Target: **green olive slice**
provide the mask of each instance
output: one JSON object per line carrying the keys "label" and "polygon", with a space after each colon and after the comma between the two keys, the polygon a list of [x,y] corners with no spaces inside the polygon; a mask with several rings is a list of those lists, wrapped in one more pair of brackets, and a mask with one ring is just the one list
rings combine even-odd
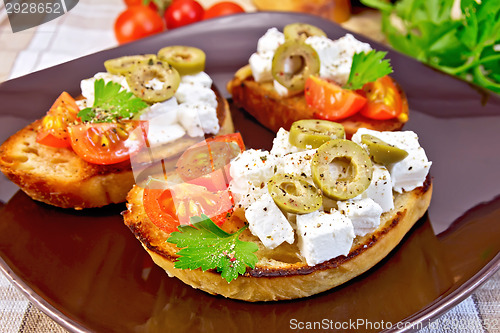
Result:
{"label": "green olive slice", "polygon": [[293,123],[290,129],[289,142],[294,146],[305,149],[314,149],[319,147],[326,142],[333,139],[343,139],[345,136],[345,132],[344,128],[341,124],[334,122],[325,120],[313,119],[307,119],[305,120],[300,120]]}
{"label": "green olive slice", "polygon": [[285,26],[283,32],[286,40],[304,40],[312,36],[322,36],[327,37],[326,33],[321,29],[315,26],[309,24],[303,23],[293,23]]}
{"label": "green olive slice", "polygon": [[132,71],[127,75],[126,79],[129,86],[134,95],[150,103],[160,102],[168,99],[172,97],[180,84],[180,77],[178,72],[172,67],[167,64],[158,61],[153,64],[142,64],[132,69]]}
{"label": "green olive slice", "polygon": [[306,214],[318,210],[322,204],[322,196],[319,190],[315,186],[300,178],[292,174],[285,174],[277,173],[268,182],[268,190],[277,206],[286,212],[298,214]]}
{"label": "green olive slice", "polygon": [[274,55],[272,62],[272,74],[275,80],[288,89],[292,91],[302,91],[309,76],[318,74],[320,69],[320,60],[318,54],[311,46],[296,40],[289,40],[279,46]]}
{"label": "green olive slice", "polygon": [[342,139],[335,139],[327,142],[318,148],[317,152],[313,157],[311,166],[313,181],[322,191],[324,195],[332,199],[339,200],[345,200],[356,197],[367,189],[371,181],[373,170],[372,163],[369,156],[364,149],[353,141]]}
{"label": "green olive slice", "polygon": [[146,55],[141,55],[125,56],[108,60],[103,63],[106,69],[110,74],[123,75],[127,74],[134,68],[138,65],[144,63],[148,64],[152,64],[156,62],[156,55],[152,54],[144,54]]}
{"label": "green olive slice", "polygon": [[180,75],[188,75],[195,74],[204,70],[205,66],[206,57],[205,52],[198,48],[189,46],[169,46],[161,49],[158,53],[158,57],[160,60],[168,62],[171,65],[178,71]]}
{"label": "green olive slice", "polygon": [[375,162],[381,164],[385,165],[399,162],[408,156],[408,152],[404,150],[387,143],[380,139],[372,135],[368,134],[363,134],[360,141],[368,147],[369,153]]}

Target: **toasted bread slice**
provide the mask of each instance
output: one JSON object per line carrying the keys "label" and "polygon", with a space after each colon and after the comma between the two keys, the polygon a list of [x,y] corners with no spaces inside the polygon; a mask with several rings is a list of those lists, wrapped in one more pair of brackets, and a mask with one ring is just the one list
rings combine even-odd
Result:
{"label": "toasted bread slice", "polygon": [[[200,269],[192,270],[181,270],[174,267],[178,249],[175,245],[165,242],[169,235],[155,226],[149,219],[142,203],[144,189],[136,185],[128,195],[127,210],[124,215],[124,221],[152,258],[156,264],[165,269],[169,276],[178,278],[190,286],[203,290],[211,294],[217,294],[230,298],[248,301],[270,301],[300,298],[310,296],[333,288],[363,273],[375,265],[393,250],[411,228],[425,213],[430,203],[432,192],[431,178],[428,176],[423,186],[412,191],[395,195],[395,208],[381,216],[380,226],[373,232],[355,239],[348,255],[338,257],[314,266],[308,266],[300,256],[297,241],[290,245],[285,243],[272,250],[265,248],[257,237],[253,236],[247,228],[239,239],[255,242],[260,248],[256,253],[259,260],[254,269],[248,268],[245,274],[228,283],[214,270],[204,271]],[[245,223],[234,214],[222,227],[229,232],[234,232]]]}
{"label": "toasted bread slice", "polygon": [[[98,165],[89,163],[83,160],[71,149],[49,147],[36,142],[37,129],[40,124],[41,120],[37,120],[10,137],[0,147],[0,169],[10,180],[16,184],[27,194],[35,200],[63,208],[71,208],[78,209],[100,207],[110,204],[124,202],[135,181],[131,166],[130,161],[109,165]],[[232,133],[234,129],[227,102],[215,88],[218,104],[217,112],[220,128],[219,134]],[[182,153],[187,147],[181,145],[169,145],[168,150],[162,149],[161,156],[166,159]]]}
{"label": "toasted bread slice", "polygon": [[[235,76],[227,85],[227,89],[236,105],[242,108],[254,117],[264,126],[276,133],[282,126],[288,131],[293,123],[298,120],[314,118],[314,110],[309,108],[304,97],[304,93],[288,97],[282,97],[275,90],[272,82],[256,82],[253,78],[248,64],[236,72]],[[405,95],[400,88],[403,104],[403,108],[402,117],[388,120],[376,120],[365,117],[358,113],[350,117],[343,120],[337,121],[343,125],[348,139],[361,127],[381,131],[391,131],[400,130],[408,119],[408,103]]]}

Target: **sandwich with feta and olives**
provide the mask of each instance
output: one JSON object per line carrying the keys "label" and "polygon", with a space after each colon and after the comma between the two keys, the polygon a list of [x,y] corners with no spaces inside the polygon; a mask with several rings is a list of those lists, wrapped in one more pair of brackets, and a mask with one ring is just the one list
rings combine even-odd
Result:
{"label": "sandwich with feta and olives", "polygon": [[429,172],[431,164],[415,133],[410,131],[398,132],[378,131],[361,128],[347,141],[343,125],[325,120],[304,120],[293,123],[289,131],[280,128],[270,151],[245,149],[238,138],[234,137],[206,143],[210,150],[198,144],[177,162],[177,169],[166,177],[173,185],[169,186],[158,177],[151,177],[148,183],[135,186],[128,195],[124,221],[156,263],[172,277],[176,277],[191,286],[216,295],[247,301],[272,301],[307,297],[333,288],[365,272],[387,256],[425,213],[431,201],[432,184]]}
{"label": "sandwich with feta and olives", "polygon": [[367,128],[382,131],[400,130],[408,119],[408,103],[405,95],[399,86],[389,75],[393,71],[388,60],[384,58],[386,53],[373,50],[370,45],[359,41],[349,34],[336,40],[329,39],[321,28],[303,23],[294,23],[284,27],[283,32],[271,27],[257,42],[257,51],[250,56],[248,64],[237,71],[227,87],[236,105],[244,109],[266,127],[276,132],[281,128],[289,129],[293,122],[303,119],[323,119],[343,123],[348,138],[359,128]]}
{"label": "sandwich with feta and olives", "polygon": [[97,207],[123,202],[135,181],[131,160],[131,155],[140,164],[157,158],[153,156],[142,156],[138,153],[143,146],[154,147],[149,151],[166,160],[181,154],[194,138],[230,133],[234,130],[227,102],[212,83],[212,79],[204,72],[205,54],[201,49],[185,46],[167,46],[156,54],[127,56],[109,60],[104,63],[107,72],[96,73],[94,77],[81,82],[81,96],[76,100],[65,91],[59,96],[45,116],[20,130],[5,141],[0,147],[0,170],[33,199],[59,207],[79,209]]}

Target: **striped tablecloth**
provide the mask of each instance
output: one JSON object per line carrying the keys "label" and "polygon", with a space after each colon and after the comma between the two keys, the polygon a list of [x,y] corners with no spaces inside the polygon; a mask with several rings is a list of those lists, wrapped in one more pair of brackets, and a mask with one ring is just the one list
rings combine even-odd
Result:
{"label": "striped tablecloth", "polygon": [[[123,0],[80,0],[77,6],[67,14],[41,26],[12,34],[2,2],[0,6],[0,72],[0,82],[8,79],[13,78],[117,45],[113,33],[113,20],[124,7]],[[500,332],[500,271],[469,297],[420,332]],[[66,332],[63,328],[38,309],[0,273],[0,332]],[[369,14],[353,18],[344,25],[347,28],[369,36],[379,41],[383,40],[377,19]],[[237,0],[249,11],[255,10],[250,0]],[[218,0],[201,0],[201,4],[208,5]],[[448,329],[453,326],[457,329]]]}

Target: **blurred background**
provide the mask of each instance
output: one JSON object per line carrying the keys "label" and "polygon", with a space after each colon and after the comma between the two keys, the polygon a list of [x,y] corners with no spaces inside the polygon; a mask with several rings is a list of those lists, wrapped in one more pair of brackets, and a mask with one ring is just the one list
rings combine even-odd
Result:
{"label": "blurred background", "polygon": [[260,10],[279,10],[312,13],[342,24],[346,28],[366,35],[377,41],[385,40],[380,27],[380,14],[375,10],[365,7],[357,1],[341,0],[234,0],[230,1],[208,0],[148,0],[80,0],[76,6],[66,14],[42,25],[15,33],[12,32],[4,4],[0,3],[0,45],[0,82],[8,79],[17,77],[92,53],[170,29],[218,16],[242,12],[254,12]]}

